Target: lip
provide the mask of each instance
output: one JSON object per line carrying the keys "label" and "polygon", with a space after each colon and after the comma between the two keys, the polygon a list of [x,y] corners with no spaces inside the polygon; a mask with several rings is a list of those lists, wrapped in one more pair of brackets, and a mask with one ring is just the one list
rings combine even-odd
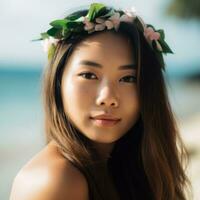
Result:
{"label": "lip", "polygon": [[94,123],[96,125],[101,127],[102,126],[108,127],[113,126],[119,122],[120,121],[122,120],[119,118],[113,117],[115,116],[107,115],[97,115],[99,116],[91,117],[90,118]]}
{"label": "lip", "polygon": [[97,115],[90,118],[94,119],[107,120],[118,121],[121,119],[116,117],[115,116],[106,114],[101,114],[103,115]]}

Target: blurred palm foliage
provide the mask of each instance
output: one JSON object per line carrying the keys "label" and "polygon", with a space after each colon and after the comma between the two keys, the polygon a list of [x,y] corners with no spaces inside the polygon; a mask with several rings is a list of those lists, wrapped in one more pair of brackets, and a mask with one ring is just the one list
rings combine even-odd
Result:
{"label": "blurred palm foliage", "polygon": [[200,21],[200,0],[172,0],[167,9],[167,14],[177,16],[178,18],[189,19],[197,19],[195,20]]}

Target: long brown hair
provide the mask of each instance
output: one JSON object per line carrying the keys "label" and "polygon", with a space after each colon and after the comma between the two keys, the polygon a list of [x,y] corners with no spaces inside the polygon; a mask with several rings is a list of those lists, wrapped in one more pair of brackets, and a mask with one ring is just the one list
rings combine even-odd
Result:
{"label": "long brown hair", "polygon": [[[137,61],[137,84],[141,109],[141,114],[138,120],[132,128],[121,138],[116,142],[114,148],[108,161],[108,166],[119,195],[121,199],[130,200],[134,199],[163,200],[186,200],[186,188],[190,184],[185,172],[188,155],[179,133],[173,113],[168,98],[161,64],[158,58],[145,39],[142,32],[133,24],[123,22],[120,26],[117,34],[121,34],[125,37],[129,37],[135,50],[133,54]],[[90,36],[84,36],[71,41],[62,41],[58,43],[54,56],[49,62],[44,72],[43,92],[45,123],[46,143],[53,139],[57,144],[64,157],[85,174],[91,169],[87,166],[91,166],[100,159],[97,153],[91,144],[90,140],[83,135],[78,130],[69,120],[64,112],[61,91],[61,80],[63,70],[68,58],[71,54],[78,43],[83,39]],[[91,199],[103,199],[103,191],[95,190],[99,192],[90,191],[90,195]],[[98,188],[98,181],[93,188]],[[88,13],[86,9],[83,13]],[[88,179],[88,183],[93,181]]]}

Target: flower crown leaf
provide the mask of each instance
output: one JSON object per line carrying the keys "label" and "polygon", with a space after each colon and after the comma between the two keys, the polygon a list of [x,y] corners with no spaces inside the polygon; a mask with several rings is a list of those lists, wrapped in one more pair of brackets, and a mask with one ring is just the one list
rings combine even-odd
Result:
{"label": "flower crown leaf", "polygon": [[45,32],[43,33],[41,33],[41,37],[43,40],[49,37],[49,35]]}
{"label": "flower crown leaf", "polygon": [[112,9],[107,10],[107,13],[99,17],[106,19],[114,15],[115,14],[115,10],[111,8]]}
{"label": "flower crown leaf", "polygon": [[106,6],[104,4],[96,3],[92,3],[89,9],[89,11],[87,15],[86,16],[90,22],[93,22],[95,19],[96,18],[100,16],[101,16],[102,13],[106,11]]}
{"label": "flower crown leaf", "polygon": [[67,39],[72,33],[72,32],[77,33],[81,32],[83,30],[84,24],[81,22],[77,21],[61,20],[56,20],[50,23],[50,25],[54,27],[47,31],[47,35],[48,34],[53,37],[60,39],[63,38]]}
{"label": "flower crown leaf", "polygon": [[67,25],[67,28],[71,31],[75,32],[80,31],[82,31],[83,27],[84,26],[82,22],[73,21],[69,21],[66,25]]}
{"label": "flower crown leaf", "polygon": [[50,37],[49,36],[47,33],[48,32],[44,32],[39,34],[42,36],[40,38],[31,40],[32,41],[39,41],[44,40]]}
{"label": "flower crown leaf", "polygon": [[165,38],[165,34],[163,29],[160,29],[156,31],[159,32],[162,39],[164,40]]}
{"label": "flower crown leaf", "polygon": [[163,53],[166,53],[164,54],[169,53],[175,54],[174,53],[170,48],[166,42],[165,43],[164,39],[161,38],[159,41],[162,47],[163,51]]}
{"label": "flower crown leaf", "polygon": [[160,29],[155,32],[158,32],[160,35],[160,39],[157,41],[159,41],[161,46],[163,50],[163,53],[166,53],[164,54],[169,53],[175,54],[173,53],[175,52],[173,52],[165,41],[165,34],[163,29]]}
{"label": "flower crown leaf", "polygon": [[66,25],[69,20],[65,19],[60,19],[62,20],[55,20],[51,22],[50,21],[50,25],[54,27],[54,28],[61,29],[59,28],[63,29],[61,28],[66,28]]}
{"label": "flower crown leaf", "polygon": [[56,39],[60,39],[62,36],[62,31],[61,33],[60,29],[54,28],[54,27],[50,29],[47,31],[47,33],[48,35],[56,38]]}

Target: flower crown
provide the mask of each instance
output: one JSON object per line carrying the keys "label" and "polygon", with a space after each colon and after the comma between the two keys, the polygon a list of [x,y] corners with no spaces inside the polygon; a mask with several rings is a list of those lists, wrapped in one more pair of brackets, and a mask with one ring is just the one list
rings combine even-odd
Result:
{"label": "flower crown", "polygon": [[116,10],[112,8],[107,7],[103,4],[99,3],[92,3],[86,15],[84,17],[82,11],[78,11],[70,15],[63,19],[53,20],[55,21],[50,22],[51,28],[46,32],[41,33],[41,38],[32,41],[42,40],[42,44],[44,49],[44,51],[48,53],[48,59],[52,58],[54,54],[57,43],[62,40],[69,40],[79,35],[88,34],[92,33],[96,31],[101,31],[105,29],[109,30],[114,29],[117,31],[121,22],[135,23],[137,26],[143,33],[147,41],[151,47],[157,54],[162,66],[164,66],[164,63],[162,53],[173,53],[172,51],[165,41],[165,37],[164,30],[161,29],[157,30],[150,24],[145,24],[141,17],[137,15],[136,11],[133,7],[128,10]]}

